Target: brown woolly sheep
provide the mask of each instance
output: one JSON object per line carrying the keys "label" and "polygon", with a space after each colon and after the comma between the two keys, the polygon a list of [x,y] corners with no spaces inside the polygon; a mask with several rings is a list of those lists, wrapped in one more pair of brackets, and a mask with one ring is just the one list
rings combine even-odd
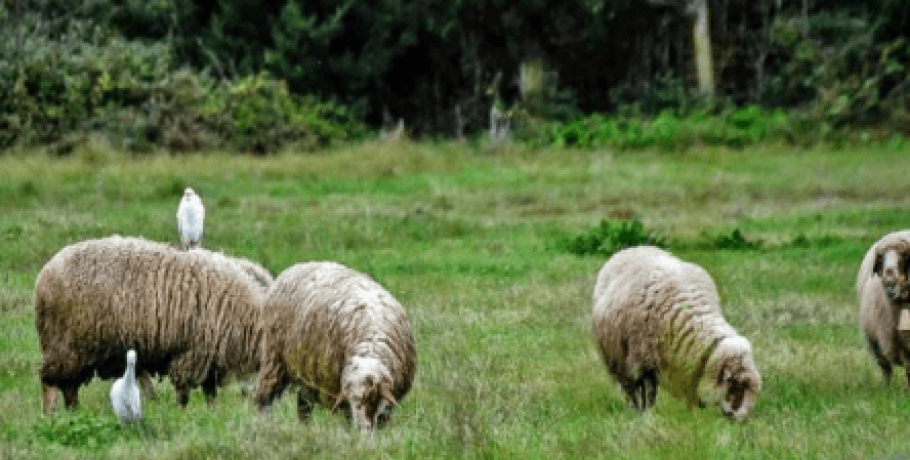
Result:
{"label": "brown woolly sheep", "polygon": [[247,374],[257,370],[261,334],[257,323],[264,300],[262,292],[238,266],[222,255],[202,250],[184,251],[142,239],[113,237],[76,243],[63,249],[44,266],[36,281],[36,326],[43,359],[40,371],[43,409],[48,411],[56,405],[56,389],[62,390],[67,408],[78,405],[78,388],[96,373],[103,379],[118,377],[124,370],[126,351],[133,348],[143,357],[136,371],[144,374],[167,374],[176,388],[178,403],[183,407],[187,403],[190,389],[200,385],[210,402],[227,377],[235,373]]}
{"label": "brown woolly sheep", "polygon": [[910,315],[910,252],[910,231],[899,231],[887,234],[875,243],[866,253],[857,276],[856,286],[860,308],[861,326],[868,344],[869,350],[881,370],[886,382],[890,382],[893,365],[904,366],[910,386],[910,324],[901,325],[901,315]]}
{"label": "brown woolly sheep", "polygon": [[[244,272],[260,291],[263,299],[274,280],[268,270],[256,263],[247,259],[243,258],[224,255],[229,261],[235,264]],[[152,382],[150,376],[147,372],[144,372],[137,377],[143,392],[148,399],[156,399],[157,395]],[[244,396],[248,396],[255,393],[255,380],[256,374],[252,374],[243,382],[241,391]]]}
{"label": "brown woolly sheep", "polygon": [[257,401],[261,413],[268,413],[273,401],[289,384],[298,386],[298,414],[301,421],[308,418],[315,402],[319,402],[335,411],[344,409],[364,432],[371,432],[379,424],[387,420],[393,408],[409,391],[416,371],[416,349],[409,321],[401,305],[381,286],[365,275],[334,262],[313,262],[294,265],[278,277],[269,292],[262,323],[263,333],[262,358]]}
{"label": "brown woolly sheep", "polygon": [[661,383],[675,396],[686,399],[689,405],[705,406],[705,400],[719,400],[724,414],[734,419],[745,419],[750,412],[761,387],[761,378],[755,366],[749,341],[742,337],[724,320],[719,307],[719,298],[713,280],[701,267],[682,261],[664,250],[646,246],[626,249],[615,254],[605,263],[598,276],[594,293],[593,324],[605,364],[624,390],[631,406],[642,411],[655,403],[658,387]]}

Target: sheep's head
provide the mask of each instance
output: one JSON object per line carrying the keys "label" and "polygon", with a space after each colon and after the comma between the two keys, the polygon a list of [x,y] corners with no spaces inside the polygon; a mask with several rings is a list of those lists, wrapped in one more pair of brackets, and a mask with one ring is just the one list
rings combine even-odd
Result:
{"label": "sheep's head", "polygon": [[707,375],[714,378],[715,389],[720,399],[721,410],[728,417],[734,420],[745,420],[749,415],[761,390],[761,377],[754,364],[750,343],[744,338],[739,336],[724,339],[720,342],[710,357],[706,369]]}
{"label": "sheep's head", "polygon": [[378,426],[387,422],[393,409],[397,402],[391,391],[391,380],[387,368],[376,358],[359,356],[350,359],[343,370],[342,381],[342,389],[335,404],[335,410],[346,401],[350,408],[353,419],[363,432],[370,433]]}
{"label": "sheep's head", "polygon": [[907,262],[907,253],[899,248],[885,246],[877,250],[873,267],[873,276],[877,276],[881,279],[882,286],[886,295],[890,300],[906,302],[910,299],[910,286],[908,286],[908,270],[910,266]]}

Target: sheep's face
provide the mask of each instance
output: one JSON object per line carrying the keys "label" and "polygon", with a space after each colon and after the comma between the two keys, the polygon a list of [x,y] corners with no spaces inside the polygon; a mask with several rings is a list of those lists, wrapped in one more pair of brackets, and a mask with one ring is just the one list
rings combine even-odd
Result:
{"label": "sheep's face", "polygon": [[880,278],[885,294],[890,300],[907,302],[910,295],[910,289],[908,289],[908,269],[907,258],[902,255],[898,250],[891,248],[887,248],[877,253],[873,270],[873,276],[877,275]]}
{"label": "sheep's face", "polygon": [[723,414],[734,420],[741,421],[746,419],[750,414],[761,389],[761,378],[755,366],[752,356],[751,348],[748,341],[740,336],[723,340],[712,357],[714,361],[713,369],[716,373],[716,390],[720,398],[720,406]]}
{"label": "sheep's face", "polygon": [[750,414],[760,390],[760,379],[757,373],[753,368],[751,371],[745,369],[736,373],[728,373],[722,377],[722,383],[718,386],[724,396],[721,402],[721,411],[728,417],[734,420],[741,421],[746,419]]}
{"label": "sheep's face", "polygon": [[339,397],[339,402],[346,400],[349,405],[353,419],[363,432],[371,432],[378,426],[388,421],[392,410],[396,402],[390,391],[390,379],[386,377],[385,367],[375,358],[356,357],[349,361],[344,372],[342,393]]}

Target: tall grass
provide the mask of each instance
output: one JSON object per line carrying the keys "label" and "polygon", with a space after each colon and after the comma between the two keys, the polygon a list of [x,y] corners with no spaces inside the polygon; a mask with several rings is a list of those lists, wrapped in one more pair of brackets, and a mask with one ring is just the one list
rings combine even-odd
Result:
{"label": "tall grass", "polygon": [[[270,458],[899,458],[910,455],[910,429],[905,422],[910,403],[903,377],[886,387],[864,348],[851,286],[865,249],[885,232],[909,226],[906,152],[884,149],[866,151],[694,150],[684,154],[508,150],[492,153],[459,145],[375,143],[310,154],[286,153],[261,159],[212,153],[173,157],[162,154],[131,158],[103,149],[59,159],[34,155],[0,157],[0,458],[136,458],[141,459]],[[177,243],[174,216],[183,186],[192,186],[206,203],[205,245],[260,261],[275,274],[299,261],[333,259],[372,275],[402,302],[413,322],[419,351],[418,373],[413,390],[372,443],[365,442],[345,420],[320,407],[309,423],[297,423],[293,397],[280,399],[271,418],[261,420],[237,383],[226,387],[210,410],[199,392],[193,392],[188,409],[179,410],[167,378],[157,384],[161,398],[145,402],[146,421],[138,428],[119,428],[107,400],[111,382],[95,380],[81,389],[81,407],[46,419],[40,415],[37,370],[40,363],[32,302],[34,279],[43,264],[66,244],[115,233]],[[590,327],[591,291],[605,255],[575,255],[560,250],[558,242],[589,231],[603,221],[634,220],[663,237],[680,256],[704,266],[718,282],[726,318],[751,340],[766,383],[752,419],[744,424],[728,423],[716,408],[692,411],[662,391],[654,409],[642,415],[629,410],[598,357]],[[734,231],[758,247],[724,246],[717,241],[736,240]]]}

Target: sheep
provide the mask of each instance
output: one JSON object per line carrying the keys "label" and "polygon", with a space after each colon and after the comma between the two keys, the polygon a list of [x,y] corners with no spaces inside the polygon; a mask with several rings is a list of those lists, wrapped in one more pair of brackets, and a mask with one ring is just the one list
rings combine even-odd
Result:
{"label": "sheep", "polygon": [[[263,267],[247,259],[243,258],[223,255],[230,261],[238,266],[250,279],[259,288],[264,299],[268,289],[273,281],[272,275]],[[151,377],[147,372],[143,372],[137,377],[143,393],[150,399],[157,399],[157,395],[152,382]],[[241,390],[244,396],[255,393],[255,374],[252,374],[243,385]]]}
{"label": "sheep", "polygon": [[741,420],[748,416],[761,389],[761,377],[753,361],[751,346],[722,316],[715,284],[706,271],[697,265],[680,260],[670,253],[656,247],[642,246],[622,250],[611,257],[599,271],[594,292],[593,323],[602,357],[608,369],[623,389],[631,406],[639,410],[644,410],[655,403],[659,384],[663,385],[675,396],[685,399],[690,408],[694,405],[705,407],[705,400],[720,401],[722,412],[732,419]]}
{"label": "sheep", "polygon": [[886,384],[890,382],[894,365],[903,366],[910,386],[910,284],[910,231],[905,230],[890,233],[882,237],[866,252],[856,279],[856,287],[860,309],[860,322],[870,353],[880,368]]}
{"label": "sheep", "polygon": [[262,364],[256,401],[261,415],[267,414],[274,400],[289,385],[298,386],[298,415],[301,421],[308,419],[315,403],[319,402],[336,412],[341,409],[354,420],[363,432],[371,433],[378,426],[387,421],[392,410],[409,391],[416,371],[416,348],[409,321],[401,305],[381,286],[364,274],[333,262],[311,262],[292,266],[278,277],[269,292],[263,317]]}
{"label": "sheep", "polygon": [[231,374],[249,375],[257,370],[260,334],[257,323],[264,300],[263,294],[237,266],[222,255],[203,250],[181,251],[169,246],[140,239],[115,236],[74,244],[61,250],[43,268],[37,277],[35,290],[36,324],[42,360],[39,374],[42,387],[42,407],[47,414],[56,404],[57,389],[62,391],[66,408],[78,406],[78,388],[96,373],[105,380],[123,373],[124,356],[128,349],[135,349],[144,359],[137,365],[137,373],[167,374],[176,388],[178,405],[186,406],[190,389],[201,385],[210,404],[216,394],[216,389]]}

